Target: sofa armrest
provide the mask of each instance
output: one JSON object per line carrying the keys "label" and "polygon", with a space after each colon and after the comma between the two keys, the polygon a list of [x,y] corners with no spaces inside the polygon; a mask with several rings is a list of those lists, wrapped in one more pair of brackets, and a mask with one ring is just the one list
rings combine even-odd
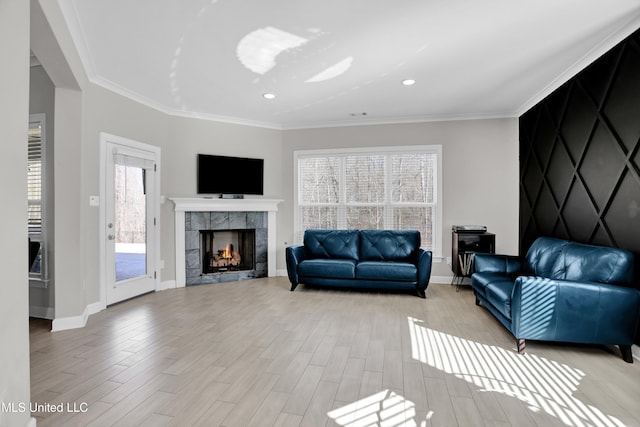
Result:
{"label": "sofa armrest", "polygon": [[511,305],[512,323],[512,332],[517,338],[620,345],[632,345],[640,312],[640,293],[637,289],[607,284],[591,282],[580,282],[529,276],[520,276],[514,282]]}
{"label": "sofa armrest", "polygon": [[297,267],[300,262],[304,260],[306,254],[305,249],[303,245],[294,246],[286,247],[286,259],[287,271],[289,279],[292,285],[299,285],[298,273],[298,269]]}
{"label": "sofa armrest", "polygon": [[483,272],[502,273],[512,275],[516,275],[522,268],[522,261],[521,257],[510,255],[490,254],[482,253],[475,253],[473,258],[474,272]]}
{"label": "sofa armrest", "polygon": [[428,250],[422,249],[420,248],[418,252],[418,259],[417,263],[418,275],[418,280],[417,287],[420,291],[424,291],[427,287],[430,279],[432,264],[432,252]]}

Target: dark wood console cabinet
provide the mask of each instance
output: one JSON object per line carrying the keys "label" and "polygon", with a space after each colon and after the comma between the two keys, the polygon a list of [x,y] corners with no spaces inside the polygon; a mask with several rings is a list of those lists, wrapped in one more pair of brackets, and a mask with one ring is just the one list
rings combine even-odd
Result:
{"label": "dark wood console cabinet", "polygon": [[[473,272],[471,264],[472,254],[477,252],[482,253],[495,253],[495,234],[486,232],[454,232],[452,234],[452,255],[451,264],[454,275],[452,283],[455,283],[457,287],[461,284],[464,278],[469,276]],[[467,270],[464,269],[465,265],[468,266]]]}

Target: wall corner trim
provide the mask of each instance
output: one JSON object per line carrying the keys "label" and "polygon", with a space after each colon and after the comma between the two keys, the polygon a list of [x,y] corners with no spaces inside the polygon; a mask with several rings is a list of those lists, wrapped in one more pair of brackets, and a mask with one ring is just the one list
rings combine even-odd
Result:
{"label": "wall corner trim", "polygon": [[81,328],[85,326],[89,316],[105,309],[106,308],[101,302],[96,302],[86,306],[82,314],[78,316],[74,316],[61,318],[54,318],[52,324],[52,332]]}

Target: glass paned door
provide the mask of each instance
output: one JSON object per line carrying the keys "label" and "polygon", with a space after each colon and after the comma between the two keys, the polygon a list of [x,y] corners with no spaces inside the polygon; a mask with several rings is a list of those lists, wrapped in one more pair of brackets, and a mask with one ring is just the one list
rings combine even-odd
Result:
{"label": "glass paned door", "polygon": [[147,238],[146,227],[147,207],[145,189],[145,169],[140,167],[114,164],[115,212],[114,236],[115,240],[115,278],[117,282],[147,275]]}
{"label": "glass paned door", "polygon": [[142,150],[113,142],[106,142],[105,182],[106,186],[105,195],[105,274],[106,304],[112,304],[156,289],[156,213],[156,198],[155,153]]}

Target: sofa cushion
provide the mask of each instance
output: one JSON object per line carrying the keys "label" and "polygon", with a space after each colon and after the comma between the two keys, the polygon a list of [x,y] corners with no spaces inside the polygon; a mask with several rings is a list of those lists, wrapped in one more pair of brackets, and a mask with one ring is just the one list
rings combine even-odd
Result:
{"label": "sofa cushion", "polygon": [[420,245],[420,232],[411,230],[362,230],[360,241],[360,260],[369,261],[395,261],[415,263]]}
{"label": "sofa cushion", "polygon": [[473,289],[484,297],[486,298],[486,288],[489,284],[494,283],[501,282],[505,282],[513,284],[515,277],[509,276],[503,273],[493,272],[482,272],[480,273],[474,273],[471,278],[472,282]]}
{"label": "sofa cushion", "polygon": [[511,300],[514,282],[511,280],[499,280],[497,281],[493,281],[486,286],[485,291],[485,298],[502,314],[508,319],[511,319]]}
{"label": "sofa cushion", "polygon": [[304,245],[307,251],[307,258],[322,259],[348,259],[357,260],[359,247],[359,232],[356,230],[306,230],[304,234]]}
{"label": "sofa cushion", "polygon": [[525,260],[524,271],[525,275],[538,276],[549,278],[553,278],[554,266],[559,256],[562,252],[569,242],[564,240],[546,237],[540,237],[536,239],[527,252]]}
{"label": "sofa cushion", "polygon": [[336,259],[312,259],[302,261],[298,266],[298,273],[301,279],[299,280],[304,280],[304,277],[319,277],[335,279],[354,279],[355,277],[356,260]]}
{"label": "sofa cushion", "polygon": [[564,249],[554,264],[553,271],[551,278],[575,281],[579,281],[629,285],[633,279],[633,255],[628,251],[620,249],[581,244],[570,242]]}
{"label": "sofa cushion", "polygon": [[356,279],[362,279],[388,281],[398,281],[417,282],[417,269],[415,265],[410,263],[381,261],[360,261],[356,267]]}

